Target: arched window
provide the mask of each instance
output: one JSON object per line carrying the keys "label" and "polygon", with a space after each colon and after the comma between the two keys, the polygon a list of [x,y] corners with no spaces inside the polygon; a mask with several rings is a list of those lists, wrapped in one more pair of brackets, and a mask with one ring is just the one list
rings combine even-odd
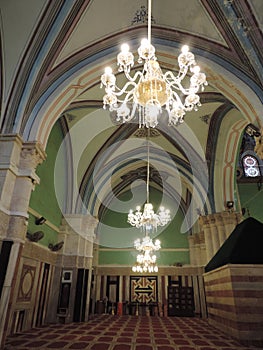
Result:
{"label": "arched window", "polygon": [[238,182],[258,182],[260,177],[263,177],[263,161],[258,155],[255,151],[256,142],[256,138],[260,136],[260,133],[258,128],[251,124],[249,124],[245,128],[241,144],[238,161],[236,177]]}
{"label": "arched window", "polygon": [[242,161],[243,173],[245,177],[252,177],[252,178],[261,176],[260,167],[259,168],[259,163],[256,157],[251,154],[247,154],[243,156]]}

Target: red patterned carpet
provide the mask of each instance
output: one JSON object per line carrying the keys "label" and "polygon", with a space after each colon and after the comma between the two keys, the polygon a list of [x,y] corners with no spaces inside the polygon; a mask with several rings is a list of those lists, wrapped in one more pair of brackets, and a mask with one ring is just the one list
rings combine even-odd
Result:
{"label": "red patterned carpet", "polygon": [[85,323],[76,323],[64,325],[55,325],[38,328],[9,337],[7,340],[5,350],[12,350],[75,349],[96,350],[201,350],[241,350],[256,349],[256,348],[243,346],[212,327],[204,320],[197,318],[156,317],[138,316],[127,316],[97,315],[91,320]]}

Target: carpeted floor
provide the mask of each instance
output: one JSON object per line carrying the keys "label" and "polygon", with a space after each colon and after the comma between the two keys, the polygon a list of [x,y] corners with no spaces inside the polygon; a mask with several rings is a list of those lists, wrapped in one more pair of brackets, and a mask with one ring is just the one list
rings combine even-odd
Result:
{"label": "carpeted floor", "polygon": [[240,350],[257,349],[243,346],[212,327],[204,320],[197,318],[191,318],[130,316],[96,315],[92,320],[85,323],[77,323],[62,325],[55,325],[38,328],[18,334],[8,338],[5,349],[10,350],[76,349],[95,350],[201,350]]}

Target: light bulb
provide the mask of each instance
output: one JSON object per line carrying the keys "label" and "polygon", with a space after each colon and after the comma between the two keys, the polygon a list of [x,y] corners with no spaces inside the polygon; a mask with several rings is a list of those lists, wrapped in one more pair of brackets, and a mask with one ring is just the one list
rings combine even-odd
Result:
{"label": "light bulb", "polygon": [[147,47],[149,44],[148,39],[145,38],[141,40],[141,46],[143,47]]}
{"label": "light bulb", "polygon": [[121,50],[122,53],[127,53],[129,50],[129,45],[125,43],[123,45],[122,43]]}
{"label": "light bulb", "polygon": [[181,50],[182,53],[185,54],[189,51],[189,47],[186,45],[184,45]]}
{"label": "light bulb", "polygon": [[193,71],[195,74],[199,73],[200,71],[200,67],[198,66],[194,66]]}
{"label": "light bulb", "polygon": [[105,74],[112,74],[112,68],[110,67],[106,67],[105,70]]}

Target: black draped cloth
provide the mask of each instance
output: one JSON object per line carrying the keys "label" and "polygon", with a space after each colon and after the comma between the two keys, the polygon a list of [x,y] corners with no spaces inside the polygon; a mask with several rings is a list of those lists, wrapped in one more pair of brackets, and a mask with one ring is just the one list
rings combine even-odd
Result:
{"label": "black draped cloth", "polygon": [[242,222],[236,226],[236,227],[214,256],[208,263],[205,268],[206,273],[226,264],[263,264],[263,224],[255,219],[251,217],[246,219]]}

